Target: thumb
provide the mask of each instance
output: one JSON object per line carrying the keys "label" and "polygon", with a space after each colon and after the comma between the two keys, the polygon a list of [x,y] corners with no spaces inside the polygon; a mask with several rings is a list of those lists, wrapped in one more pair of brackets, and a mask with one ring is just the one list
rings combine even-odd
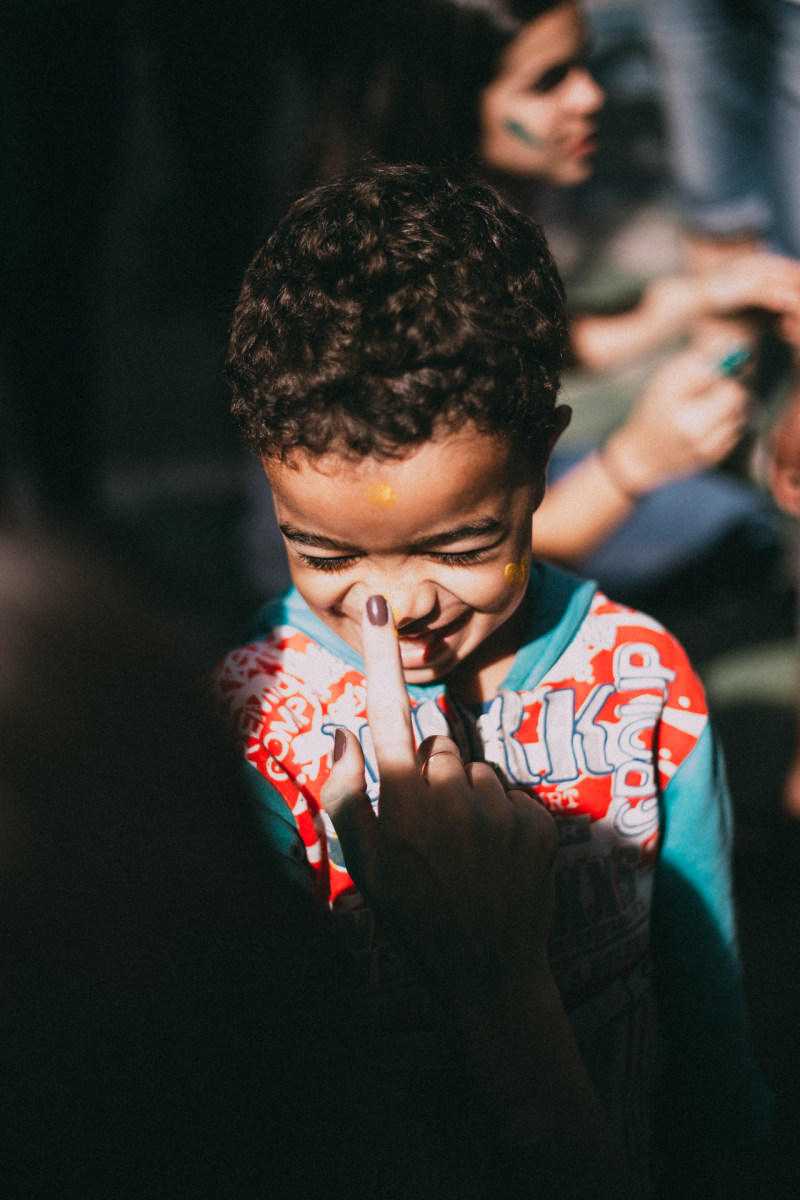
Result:
{"label": "thumb", "polygon": [[348,872],[363,895],[368,896],[373,876],[378,833],[377,818],[365,789],[364,759],[358,738],[347,730],[337,727],[334,745],[334,759],[329,776],[321,790],[320,799],[338,837]]}

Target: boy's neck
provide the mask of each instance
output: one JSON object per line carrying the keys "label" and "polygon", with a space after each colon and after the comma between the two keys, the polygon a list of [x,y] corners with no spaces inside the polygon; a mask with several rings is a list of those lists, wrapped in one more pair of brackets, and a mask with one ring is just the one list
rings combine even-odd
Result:
{"label": "boy's neck", "polygon": [[448,673],[444,680],[448,690],[456,699],[468,704],[482,703],[493,699],[508,674],[515,655],[523,643],[529,614],[529,601],[526,597],[509,619],[484,642],[462,663]]}

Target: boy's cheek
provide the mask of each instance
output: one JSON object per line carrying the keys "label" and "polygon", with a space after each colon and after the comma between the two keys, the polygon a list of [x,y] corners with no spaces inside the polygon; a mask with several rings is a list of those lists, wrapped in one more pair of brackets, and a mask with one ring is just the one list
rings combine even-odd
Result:
{"label": "boy's cheek", "polygon": [[292,569],[292,577],[296,588],[311,607],[318,609],[326,609],[336,604],[344,590],[338,582],[335,574],[331,573],[330,577],[310,569],[302,568]]}
{"label": "boy's cheek", "polygon": [[365,588],[344,579],[335,573],[328,575],[305,567],[292,571],[293,582],[297,590],[313,612],[326,624],[351,645],[360,646],[360,617],[369,594]]}
{"label": "boy's cheek", "polygon": [[472,588],[463,588],[461,592],[463,602],[477,612],[492,616],[504,616],[516,608],[525,592],[529,578],[530,562],[529,552],[527,548],[511,556],[509,552],[491,566],[491,570],[480,582],[476,581]]}

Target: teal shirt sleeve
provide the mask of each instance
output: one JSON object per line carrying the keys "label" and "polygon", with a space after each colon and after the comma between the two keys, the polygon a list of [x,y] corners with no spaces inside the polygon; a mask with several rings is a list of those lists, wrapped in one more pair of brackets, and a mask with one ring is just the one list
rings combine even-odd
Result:
{"label": "teal shirt sleeve", "polygon": [[314,888],[314,872],[308,860],[305,848],[294,818],[285,800],[275,787],[251,764],[247,763],[243,766],[246,786],[256,799],[259,819],[267,843],[275,855],[279,870],[291,883],[300,885],[305,891],[312,892]]}
{"label": "teal shirt sleeve", "polygon": [[707,725],[696,746],[666,786],[662,803],[662,839],[652,907],[653,968],[659,1032],[659,1066],[654,1092],[658,1132],[666,1151],[703,1154],[731,1153],[754,1146],[766,1136],[772,1120],[773,1099],[754,1062],[749,1039],[734,914],[731,873],[732,816],[723,762],[712,729]]}

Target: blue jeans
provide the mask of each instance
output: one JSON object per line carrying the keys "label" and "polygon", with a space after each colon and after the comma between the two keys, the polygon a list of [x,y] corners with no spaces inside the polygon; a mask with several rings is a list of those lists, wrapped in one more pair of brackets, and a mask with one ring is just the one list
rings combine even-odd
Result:
{"label": "blue jeans", "polygon": [[673,176],[680,214],[693,231],[722,239],[754,234],[765,238],[774,249],[800,258],[800,4],[787,0],[647,0],[645,7],[648,33],[659,69]]}
{"label": "blue jeans", "polygon": [[[712,469],[662,486],[645,496],[628,519],[574,568],[579,574],[593,579],[612,597],[637,606],[652,608],[656,598],[672,588],[675,582],[690,580],[703,600],[711,600],[717,590],[741,594],[777,562],[781,544],[772,504],[756,487]],[[578,462],[591,447],[572,447],[554,453],[547,471],[551,483]],[[724,552],[727,546],[737,547],[729,562]],[[686,605],[697,604],[697,594],[685,597]]]}

